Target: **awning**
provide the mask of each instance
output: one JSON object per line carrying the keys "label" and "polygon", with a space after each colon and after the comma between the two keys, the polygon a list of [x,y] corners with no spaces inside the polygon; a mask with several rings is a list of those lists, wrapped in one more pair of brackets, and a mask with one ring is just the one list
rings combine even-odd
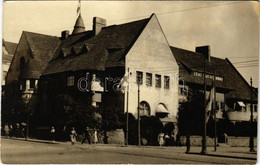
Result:
{"label": "awning", "polygon": [[245,104],[242,102],[240,102],[238,101],[239,106],[244,107],[245,107]]}
{"label": "awning", "polygon": [[168,114],[169,113],[167,109],[165,108],[166,107],[161,104],[159,104],[156,109],[156,113],[167,113]]}

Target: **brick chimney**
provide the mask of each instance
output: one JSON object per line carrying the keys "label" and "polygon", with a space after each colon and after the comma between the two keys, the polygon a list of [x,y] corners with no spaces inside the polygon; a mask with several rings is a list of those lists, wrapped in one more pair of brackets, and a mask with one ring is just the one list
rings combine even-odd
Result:
{"label": "brick chimney", "polygon": [[61,39],[64,40],[62,39],[67,39],[69,35],[69,30],[65,30],[61,32]]}
{"label": "brick chimney", "polygon": [[204,46],[200,46],[195,48],[197,49],[195,50],[197,53],[201,53],[210,63],[210,46],[208,45]]}
{"label": "brick chimney", "polygon": [[101,18],[97,17],[94,17],[93,20],[93,31],[96,36],[102,29],[102,28],[106,26],[106,19]]}

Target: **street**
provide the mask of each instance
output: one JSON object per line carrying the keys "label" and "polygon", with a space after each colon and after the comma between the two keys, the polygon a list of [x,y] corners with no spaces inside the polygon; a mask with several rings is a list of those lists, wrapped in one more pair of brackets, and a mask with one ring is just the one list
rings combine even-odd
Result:
{"label": "street", "polygon": [[76,143],[75,145],[72,145],[68,142],[58,142],[52,143],[48,141],[32,141],[34,140],[25,141],[21,139],[11,139],[1,138],[1,157],[2,163],[20,164],[29,163],[34,164],[39,163],[44,164],[49,163],[53,164],[57,163],[62,164],[62,163],[71,164],[121,164],[178,164],[210,163],[247,164],[252,164],[256,163],[256,153],[245,153],[245,149],[240,153],[236,148],[227,152],[230,152],[229,156],[225,155],[210,154],[208,155],[200,155],[197,148],[190,154],[185,154],[185,147],[159,147],[155,146],[145,147],[141,147],[133,146],[125,147],[117,145],[103,144],[92,145]]}

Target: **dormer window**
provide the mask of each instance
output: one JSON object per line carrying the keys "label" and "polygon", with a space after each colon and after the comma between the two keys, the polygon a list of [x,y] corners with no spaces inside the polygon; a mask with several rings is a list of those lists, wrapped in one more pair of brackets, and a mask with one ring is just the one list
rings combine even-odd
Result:
{"label": "dormer window", "polygon": [[91,48],[92,50],[93,44],[88,44],[84,43],[80,52],[80,54],[85,54],[89,52],[90,52]]}
{"label": "dormer window", "polygon": [[62,53],[60,54],[64,57],[67,57],[70,53],[70,49],[64,48],[62,48],[60,53]]}
{"label": "dormer window", "polygon": [[78,46],[72,46],[71,51],[71,55],[78,55],[80,52],[80,47]]}

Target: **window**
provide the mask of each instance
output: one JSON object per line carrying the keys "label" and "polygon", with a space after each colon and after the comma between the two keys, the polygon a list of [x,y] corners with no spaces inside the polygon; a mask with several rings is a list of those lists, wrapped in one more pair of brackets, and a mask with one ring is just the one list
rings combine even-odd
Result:
{"label": "window", "polygon": [[136,80],[139,85],[141,85],[143,82],[143,72],[137,71],[136,74]]}
{"label": "window", "polygon": [[255,104],[254,107],[254,112],[257,112],[257,104]]}
{"label": "window", "polygon": [[151,85],[152,87],[152,74],[150,73],[146,73],[146,85],[150,87]]}
{"label": "window", "polygon": [[156,73],[155,78],[155,87],[160,88],[161,88],[161,75],[157,75]]}
{"label": "window", "polygon": [[140,116],[150,116],[150,108],[149,104],[145,101],[142,101],[140,104],[140,108],[139,106],[140,110]]}
{"label": "window", "polygon": [[205,78],[214,79],[214,75],[211,75],[207,74],[206,73]]}
{"label": "window", "polygon": [[20,90],[25,90],[26,88],[26,81],[24,80],[22,80],[20,86]]}
{"label": "window", "polygon": [[165,89],[169,89],[170,85],[170,77],[168,76],[164,76],[164,87]]}
{"label": "window", "polygon": [[193,75],[201,77],[203,76],[203,74],[199,72],[193,72]]}
{"label": "window", "polygon": [[74,76],[69,76],[67,79],[67,86],[74,86]]}
{"label": "window", "polygon": [[221,81],[223,81],[223,77],[217,76],[216,75],[216,80]]}
{"label": "window", "polygon": [[31,80],[30,81],[30,88],[35,88],[35,80],[33,79]]}

